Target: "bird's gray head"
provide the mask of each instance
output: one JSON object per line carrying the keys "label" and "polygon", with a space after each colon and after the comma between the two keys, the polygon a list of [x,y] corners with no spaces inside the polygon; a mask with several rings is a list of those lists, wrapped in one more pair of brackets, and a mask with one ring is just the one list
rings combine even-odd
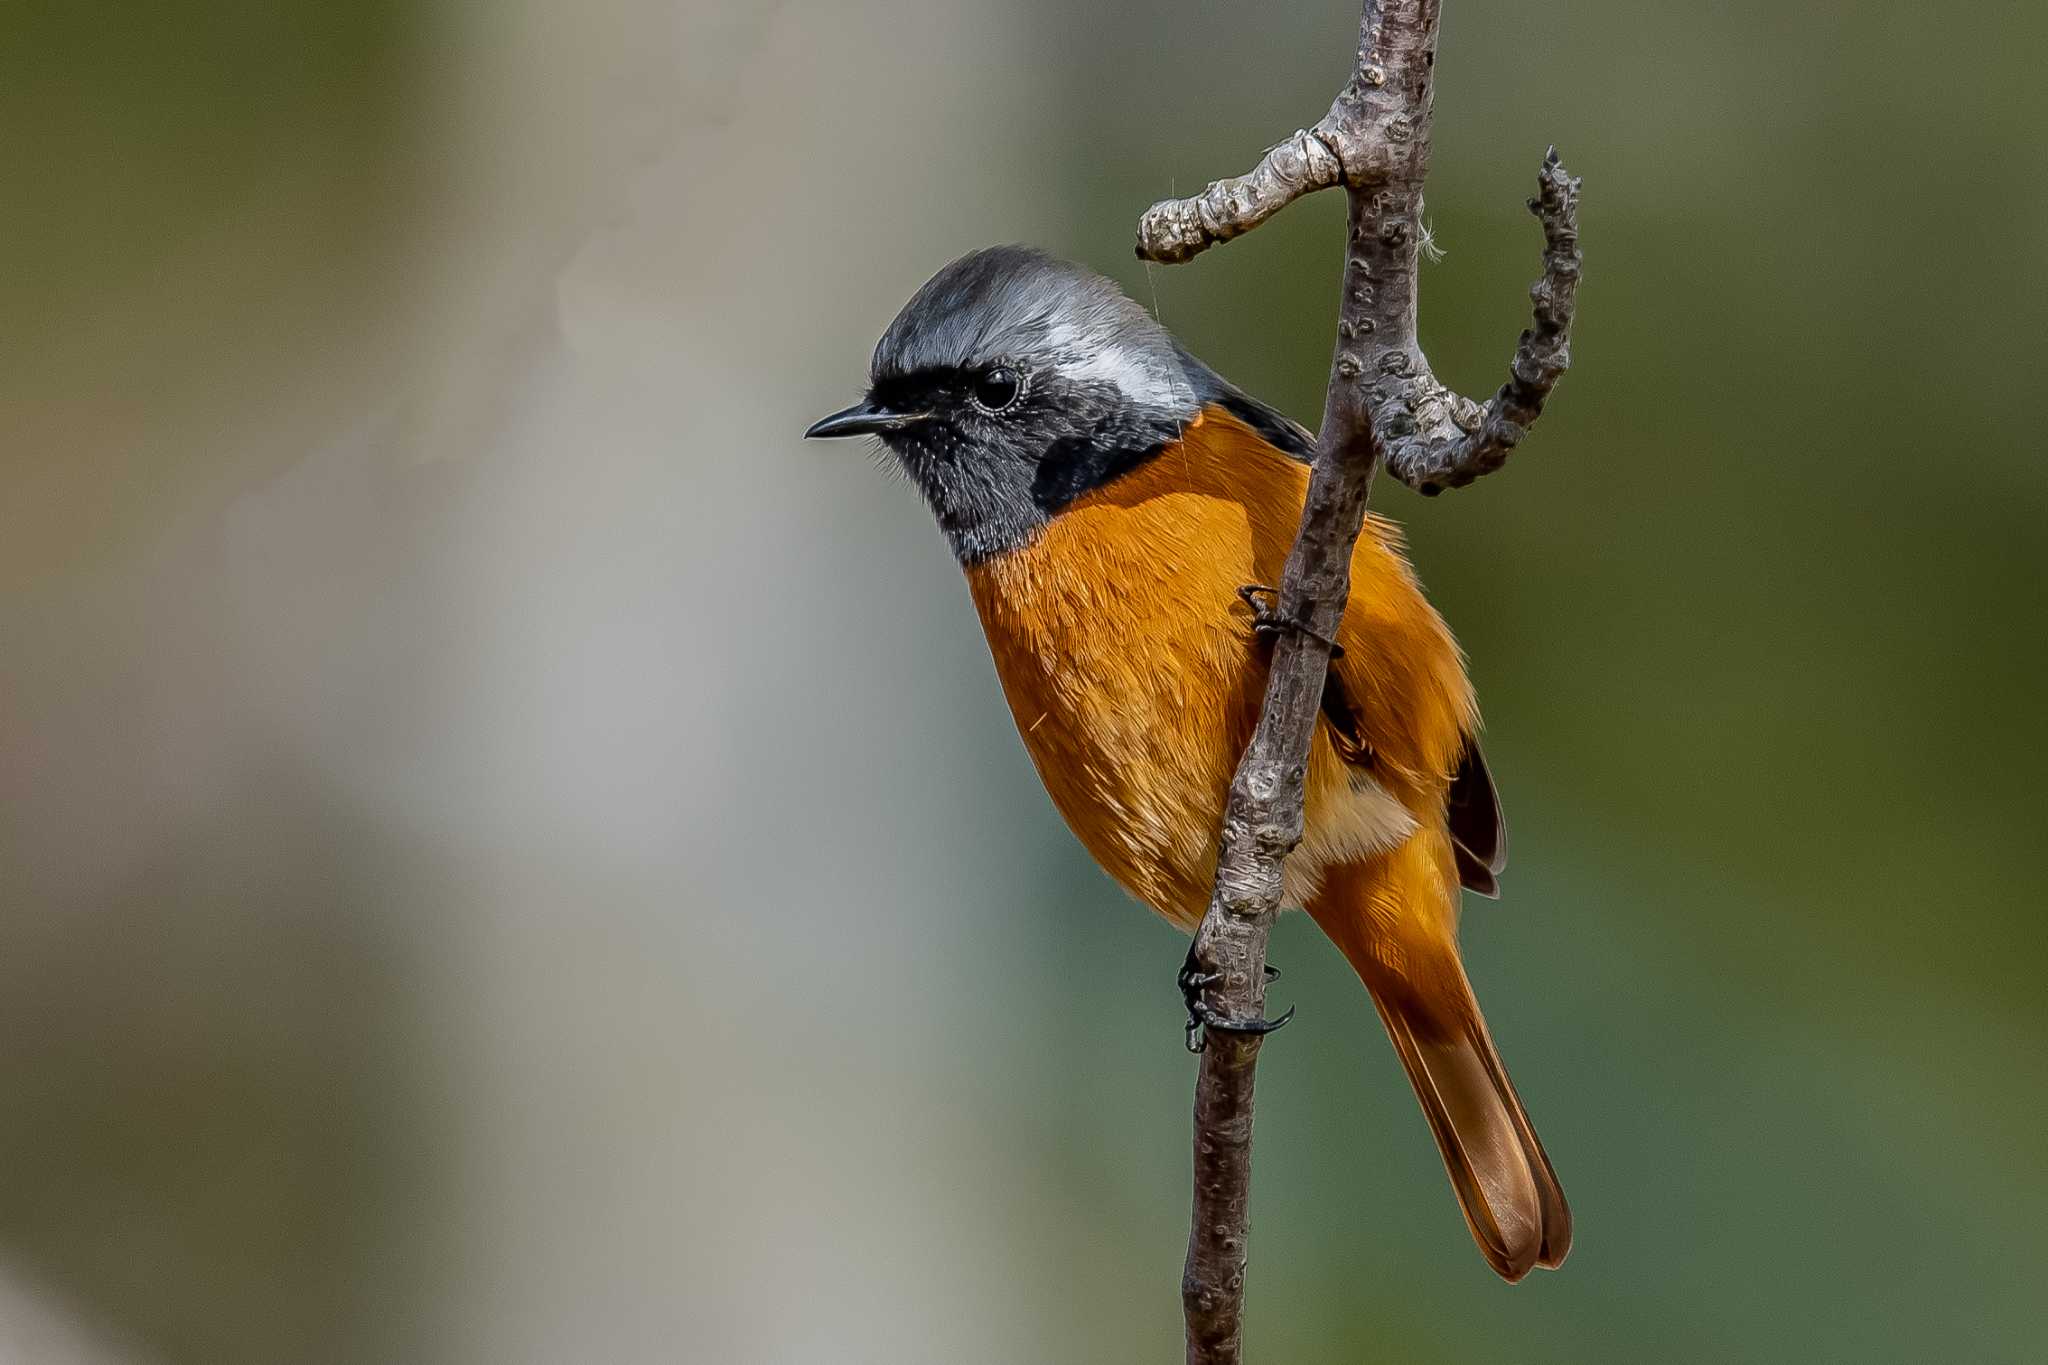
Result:
{"label": "bird's gray head", "polygon": [[1018,548],[1072,500],[1134,468],[1173,441],[1210,401],[1245,408],[1295,431],[1291,424],[1241,394],[1192,357],[1148,314],[1103,276],[1028,247],[1006,246],[977,251],[952,262],[919,289],[883,335],[872,358],[867,399],[812,426],[808,436],[879,435],[924,493],[960,560],[971,563]]}

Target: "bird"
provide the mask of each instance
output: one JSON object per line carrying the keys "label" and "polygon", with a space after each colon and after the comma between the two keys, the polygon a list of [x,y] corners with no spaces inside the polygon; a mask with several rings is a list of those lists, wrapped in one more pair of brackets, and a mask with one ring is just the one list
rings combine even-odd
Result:
{"label": "bird", "polygon": [[[875,345],[863,399],[812,424],[807,438],[874,436],[922,494],[962,570],[1021,741],[1058,812],[1086,850],[1130,894],[1184,932],[1197,929],[1210,899],[1228,785],[1255,726],[1270,661],[1271,625],[1253,590],[1278,581],[1303,511],[1314,439],[1304,427],[1211,370],[1109,278],[1031,247],[979,249],[947,264],[912,295]],[[1396,524],[1371,513],[1359,538],[1307,768],[1303,838],[1282,866],[1283,906],[1304,909],[1362,979],[1421,1104],[1472,1237],[1491,1268],[1511,1283],[1565,1259],[1572,1218],[1559,1181],[1501,1060],[1462,963],[1457,939],[1461,889],[1495,897],[1507,850],[1502,809],[1478,742],[1478,711],[1460,647],[1420,587]]]}

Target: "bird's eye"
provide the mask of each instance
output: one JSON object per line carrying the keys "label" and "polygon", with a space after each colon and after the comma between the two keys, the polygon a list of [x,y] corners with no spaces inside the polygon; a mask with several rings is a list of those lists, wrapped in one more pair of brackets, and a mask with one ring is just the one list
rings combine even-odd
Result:
{"label": "bird's eye", "polygon": [[980,374],[976,380],[973,393],[976,403],[990,412],[1000,412],[1013,404],[1021,392],[1021,378],[1015,370],[1007,366],[996,366]]}

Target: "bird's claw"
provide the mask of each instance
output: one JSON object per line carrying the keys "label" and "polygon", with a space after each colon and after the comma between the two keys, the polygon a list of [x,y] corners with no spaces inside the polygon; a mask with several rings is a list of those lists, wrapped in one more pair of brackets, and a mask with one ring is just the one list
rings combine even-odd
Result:
{"label": "bird's claw", "polygon": [[[1205,1031],[1213,1031],[1257,1036],[1271,1033],[1287,1024],[1296,1012],[1292,1006],[1275,1019],[1234,1020],[1218,1013],[1208,1005],[1202,993],[1222,979],[1219,973],[1202,971],[1193,946],[1176,979],[1189,1017],[1185,1025],[1185,1046],[1190,1053],[1199,1054],[1206,1049]],[[1263,968],[1265,981],[1271,982],[1281,976],[1280,970],[1269,963]]]}
{"label": "bird's claw", "polygon": [[[1264,636],[1287,631],[1295,632],[1323,643],[1329,649],[1332,660],[1344,657],[1345,650],[1335,639],[1312,628],[1297,618],[1281,613],[1277,607],[1281,591],[1274,586],[1262,584],[1246,584],[1237,589],[1237,595],[1253,612],[1253,631]],[[1266,598],[1271,598],[1274,605],[1267,605]]]}

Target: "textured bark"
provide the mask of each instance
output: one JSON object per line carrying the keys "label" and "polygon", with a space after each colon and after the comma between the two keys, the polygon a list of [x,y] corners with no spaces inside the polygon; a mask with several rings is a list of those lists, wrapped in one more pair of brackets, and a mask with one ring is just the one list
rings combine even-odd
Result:
{"label": "textured bark", "polygon": [[[1484,404],[1456,393],[1435,377],[1415,338],[1415,263],[1421,240],[1421,194],[1431,151],[1432,80],[1438,9],[1437,0],[1388,0],[1365,5],[1358,59],[1352,78],[1321,120],[1272,148],[1249,174],[1214,182],[1192,198],[1160,202],[1142,215],[1136,242],[1140,258],[1175,264],[1252,229],[1306,193],[1342,184],[1357,204],[1369,201],[1368,240],[1353,234],[1352,266],[1363,250],[1369,269],[1360,316],[1343,319],[1364,330],[1348,337],[1366,381],[1369,419],[1380,443],[1379,458],[1396,478],[1428,495],[1462,486],[1501,467],[1536,418],[1570,358],[1568,341],[1581,262],[1577,237],[1578,180],[1566,174],[1552,149],[1539,170],[1537,195],[1528,201],[1544,230],[1543,274],[1531,290],[1535,321],[1521,336],[1505,384]],[[1352,302],[1353,281],[1346,278],[1346,307]]]}
{"label": "textured bark", "polygon": [[[1577,184],[1549,153],[1531,206],[1545,228],[1544,276],[1532,290],[1536,322],[1521,338],[1506,385],[1484,406],[1455,394],[1434,378],[1415,338],[1423,187],[1430,161],[1433,78],[1440,0],[1371,0],[1363,6],[1355,71],[1322,120],[1270,150],[1250,174],[1214,183],[1193,198],[1156,204],[1140,220],[1138,254],[1171,264],[1248,231],[1303,194],[1342,184],[1349,197],[1347,244],[1334,355],[1303,520],[1280,586],[1278,615],[1302,628],[1276,634],[1262,713],[1229,791],[1212,900],[1195,939],[1194,965],[1214,978],[1204,997],[1213,1019],[1243,1024],[1264,1019],[1266,942],[1281,899],[1281,864],[1300,841],[1307,762],[1334,637],[1348,596],[1350,561],[1378,464],[1427,494],[1467,483],[1499,467],[1535,418],[1569,359],[1568,340],[1580,264],[1576,224]],[[1255,1071],[1262,1034],[1206,1027],[1194,1105],[1194,1193],[1183,1293],[1190,1365],[1234,1365],[1241,1360]]]}

